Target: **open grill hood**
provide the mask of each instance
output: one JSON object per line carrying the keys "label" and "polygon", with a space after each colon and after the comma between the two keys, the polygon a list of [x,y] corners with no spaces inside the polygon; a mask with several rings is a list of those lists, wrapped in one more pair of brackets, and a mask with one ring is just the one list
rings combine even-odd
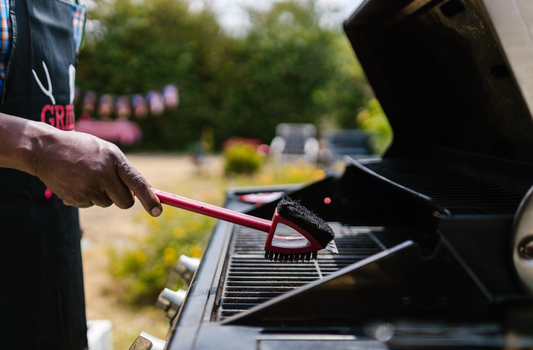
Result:
{"label": "open grill hood", "polygon": [[394,142],[385,157],[415,157],[429,149],[441,148],[533,164],[533,124],[531,112],[533,105],[533,6],[529,0],[434,0],[400,1],[375,0],[364,2],[356,13],[345,22],[345,30],[370,82],[388,117],[394,132]]}

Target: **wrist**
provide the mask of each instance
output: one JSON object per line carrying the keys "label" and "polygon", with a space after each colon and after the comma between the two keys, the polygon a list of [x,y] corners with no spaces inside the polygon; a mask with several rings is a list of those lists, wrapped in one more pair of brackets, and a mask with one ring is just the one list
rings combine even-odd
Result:
{"label": "wrist", "polygon": [[0,114],[0,167],[12,168],[26,172],[32,175],[36,175],[38,162],[45,149],[51,142],[57,132],[56,129],[46,124],[3,114]]}

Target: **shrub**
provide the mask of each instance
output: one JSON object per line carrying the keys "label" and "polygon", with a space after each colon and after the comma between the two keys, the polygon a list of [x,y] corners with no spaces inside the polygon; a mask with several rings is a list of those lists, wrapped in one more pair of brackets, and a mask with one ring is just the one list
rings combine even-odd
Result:
{"label": "shrub", "polygon": [[302,159],[300,159],[293,163],[287,163],[280,165],[272,165],[269,170],[254,176],[254,182],[258,185],[301,183],[318,180],[324,177],[325,173],[323,169],[320,169],[311,164],[307,163]]}
{"label": "shrub", "polygon": [[141,222],[146,223],[148,232],[137,237],[131,243],[129,247],[121,251],[115,249],[110,251],[110,272],[120,282],[123,299],[126,303],[133,305],[153,305],[162,289],[167,286],[174,289],[183,288],[183,282],[179,281],[173,285],[167,285],[168,276],[179,257],[183,254],[193,257],[201,257],[208,237],[215,223],[214,219],[171,207],[166,207],[160,218],[154,218],[145,213],[142,214]]}
{"label": "shrub", "polygon": [[391,142],[393,137],[393,132],[388,120],[377,99],[374,98],[369,100],[365,108],[357,115],[357,120],[362,129],[369,131],[372,135],[371,139],[371,143],[375,154],[383,154]]}
{"label": "shrub", "polygon": [[266,162],[259,173],[251,175],[245,175],[233,176],[227,180],[227,186],[257,186],[283,184],[293,184],[319,180],[323,178],[325,174],[324,170],[306,162],[302,159],[299,159],[292,163],[285,163],[281,164],[277,163]]}
{"label": "shrub", "polygon": [[257,144],[246,142],[234,142],[225,147],[223,154],[225,161],[225,172],[227,175],[236,174],[251,174],[258,171],[263,163],[264,157],[257,153]]}

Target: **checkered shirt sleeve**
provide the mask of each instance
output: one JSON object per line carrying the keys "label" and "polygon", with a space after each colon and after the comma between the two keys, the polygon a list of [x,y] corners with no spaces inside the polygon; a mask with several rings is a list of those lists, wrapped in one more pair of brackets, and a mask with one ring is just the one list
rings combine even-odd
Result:
{"label": "checkered shirt sleeve", "polygon": [[9,16],[9,0],[0,0],[0,93],[3,87],[3,82],[5,75],[7,67],[7,63],[11,52],[12,43],[11,32],[11,22]]}
{"label": "checkered shirt sleeve", "polygon": [[[76,54],[78,54],[82,43],[84,31],[84,27],[86,18],[86,8],[82,6],[74,4],[71,4],[72,21],[75,46],[76,50]],[[8,1],[4,0],[2,1]]]}

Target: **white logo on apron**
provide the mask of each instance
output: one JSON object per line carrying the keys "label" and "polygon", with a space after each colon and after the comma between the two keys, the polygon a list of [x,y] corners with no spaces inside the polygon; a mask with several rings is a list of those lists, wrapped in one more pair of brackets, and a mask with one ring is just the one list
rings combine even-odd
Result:
{"label": "white logo on apron", "polygon": [[44,61],[42,61],[43,66],[46,76],[49,88],[49,90],[45,89],[37,75],[35,71],[32,69],[33,74],[36,81],[39,86],[44,94],[50,97],[51,101],[52,101],[52,105],[56,105],[55,99],[52,93],[53,92],[52,87],[50,76],[46,65]]}
{"label": "white logo on apron", "polygon": [[70,96],[70,104],[72,104],[74,103],[75,93],[75,78],[76,70],[74,66],[73,65],[69,65],[69,76]]}
{"label": "white logo on apron", "polygon": [[75,98],[75,74],[76,70],[73,65],[69,65],[68,69],[70,94],[70,101],[68,105],[56,105],[56,101],[53,95],[52,83],[48,69],[44,61],[42,61],[43,67],[47,81],[48,89],[45,88],[34,70],[32,69],[33,75],[38,85],[44,94],[50,98],[52,104],[43,106],[41,113],[41,121],[62,130],[73,130],[75,124],[74,107],[73,103]]}

